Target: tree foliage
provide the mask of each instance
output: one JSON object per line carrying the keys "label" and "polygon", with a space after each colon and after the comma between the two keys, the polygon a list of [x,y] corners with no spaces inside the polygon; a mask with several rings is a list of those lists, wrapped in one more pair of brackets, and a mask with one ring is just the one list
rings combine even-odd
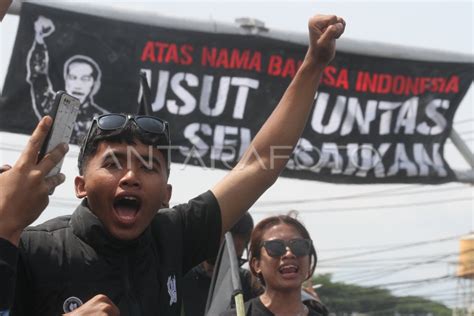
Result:
{"label": "tree foliage", "polygon": [[356,285],[339,282],[331,282],[331,274],[323,274],[313,279],[313,284],[322,284],[321,288],[317,289],[318,294],[331,313],[337,315],[349,315],[356,312],[376,316],[394,315],[401,316],[451,316],[452,311],[444,305],[421,297],[411,296],[398,297],[391,294],[388,290],[375,287],[364,287]]}

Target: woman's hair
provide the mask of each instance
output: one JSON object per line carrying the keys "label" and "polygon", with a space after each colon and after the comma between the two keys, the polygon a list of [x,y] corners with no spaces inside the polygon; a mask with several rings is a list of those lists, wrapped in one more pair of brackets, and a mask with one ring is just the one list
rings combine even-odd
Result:
{"label": "woman's hair", "polygon": [[[301,235],[304,239],[311,239],[309,233],[302,223],[296,218],[297,212],[295,211],[291,211],[286,215],[272,216],[264,219],[257,224],[254,229],[251,236],[250,247],[249,266],[251,271],[260,281],[265,286],[265,283],[261,274],[260,276],[254,269],[252,263],[254,258],[260,261],[261,253],[261,249],[263,241],[263,236],[268,229],[277,225],[284,224],[294,227]],[[313,275],[317,264],[317,255],[313,244],[311,244],[311,250],[309,255],[310,259],[310,272],[308,279]]]}

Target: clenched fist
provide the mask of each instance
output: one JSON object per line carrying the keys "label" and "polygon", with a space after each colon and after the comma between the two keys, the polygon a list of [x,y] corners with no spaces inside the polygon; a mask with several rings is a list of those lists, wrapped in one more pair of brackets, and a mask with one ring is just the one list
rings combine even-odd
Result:
{"label": "clenched fist", "polygon": [[341,18],[334,15],[316,15],[310,19],[308,23],[309,33],[309,48],[306,58],[309,59],[319,65],[328,65],[335,56],[336,46],[336,39],[342,35],[345,29],[345,21]]}
{"label": "clenched fist", "polygon": [[91,299],[78,308],[71,312],[63,315],[68,316],[119,316],[120,312],[117,306],[105,295],[101,294],[95,296]]}
{"label": "clenched fist", "polygon": [[47,18],[43,16],[39,16],[35,22],[34,24],[35,34],[35,39],[38,43],[43,44],[44,42],[44,38],[50,35],[55,31],[55,27],[54,24],[51,19]]}

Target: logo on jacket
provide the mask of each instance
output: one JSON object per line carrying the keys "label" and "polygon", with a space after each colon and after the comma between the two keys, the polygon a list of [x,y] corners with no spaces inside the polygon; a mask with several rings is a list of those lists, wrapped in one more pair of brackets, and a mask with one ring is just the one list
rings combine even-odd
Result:
{"label": "logo on jacket", "polygon": [[66,313],[71,312],[81,306],[83,303],[79,298],[72,296],[71,296],[64,301],[63,306],[63,311]]}
{"label": "logo on jacket", "polygon": [[176,279],[175,275],[173,275],[168,277],[167,285],[169,296],[170,294],[170,307],[173,303],[177,303],[177,294],[176,283]]}

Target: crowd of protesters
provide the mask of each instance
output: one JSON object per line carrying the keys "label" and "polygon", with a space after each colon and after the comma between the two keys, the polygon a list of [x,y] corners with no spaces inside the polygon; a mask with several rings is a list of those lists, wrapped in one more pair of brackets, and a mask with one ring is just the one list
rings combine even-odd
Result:
{"label": "crowd of protesters", "polygon": [[[165,148],[170,142],[168,123],[156,117],[111,113],[95,117],[82,144],[78,160],[79,172],[74,181],[76,197],[82,200],[72,214],[56,218],[34,227],[29,227],[49,204],[49,192],[64,181],[64,174],[46,177],[52,168],[63,159],[69,148],[62,143],[38,162],[38,153],[52,124],[52,118],[47,116],[41,119],[17,161],[11,166],[2,166],[0,177],[0,315],[182,315],[187,272],[216,256],[223,234],[231,229],[260,196],[274,183],[287,163],[287,158],[271,161],[271,147],[293,148],[300,137],[312,108],[313,100],[324,68],[335,56],[335,41],[344,32],[345,22],[340,17],[317,15],[309,20],[309,46],[304,61],[275,109],[253,140],[236,167],[213,187],[185,203],[168,208],[173,188],[168,182],[170,162]],[[245,315],[320,315],[318,311],[302,303],[301,290],[303,282],[313,275],[317,259],[315,249],[308,232],[300,222],[291,216],[278,216],[265,219],[256,226],[251,235],[249,254],[249,269],[262,286],[263,293],[248,301]],[[127,155],[130,145],[138,155]],[[288,149],[279,156],[289,156],[292,150]],[[144,162],[152,161],[151,166]]]}

